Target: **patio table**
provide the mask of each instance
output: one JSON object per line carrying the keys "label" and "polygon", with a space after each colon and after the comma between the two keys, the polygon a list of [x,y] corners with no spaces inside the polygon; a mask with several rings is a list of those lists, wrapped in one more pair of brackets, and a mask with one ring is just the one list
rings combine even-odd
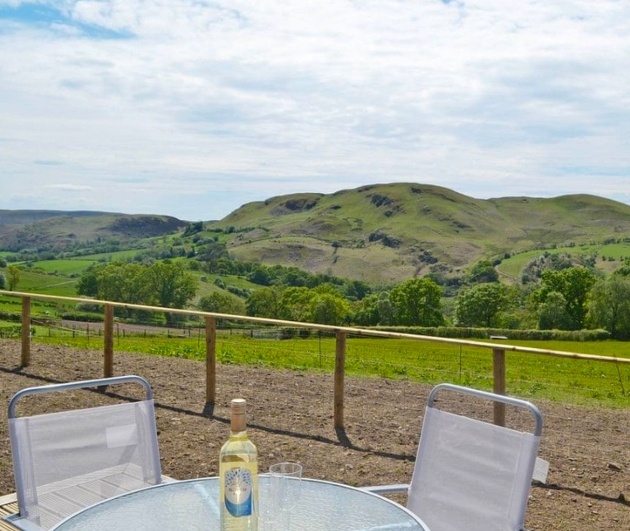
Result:
{"label": "patio table", "polygon": [[[219,529],[218,478],[213,477],[166,483],[124,494],[89,507],[63,520],[54,527],[54,531],[100,531],[130,529],[135,531],[206,530]],[[428,527],[415,515],[400,504],[386,498],[349,486],[326,481],[303,478],[299,501],[291,511],[290,530],[318,531],[333,530],[355,531],[380,530],[384,531],[409,530],[429,531]],[[269,477],[262,474],[259,478],[259,496],[263,498],[269,487]]]}

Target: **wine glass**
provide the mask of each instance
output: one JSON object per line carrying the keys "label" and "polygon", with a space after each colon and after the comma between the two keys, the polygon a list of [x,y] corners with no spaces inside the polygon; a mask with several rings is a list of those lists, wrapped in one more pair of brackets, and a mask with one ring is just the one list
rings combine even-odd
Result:
{"label": "wine glass", "polygon": [[298,503],[301,489],[302,465],[292,462],[282,462],[271,465],[269,470],[270,482],[270,500],[273,506],[276,510],[276,516],[278,520],[284,522],[283,529],[290,529],[290,515],[291,511]]}

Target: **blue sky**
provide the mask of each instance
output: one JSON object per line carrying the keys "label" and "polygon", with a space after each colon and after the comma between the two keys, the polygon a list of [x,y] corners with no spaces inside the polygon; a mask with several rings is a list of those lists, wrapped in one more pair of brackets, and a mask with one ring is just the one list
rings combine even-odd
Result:
{"label": "blue sky", "polygon": [[477,198],[512,196],[548,197],[587,192],[630,204],[630,2],[619,0],[460,0],[212,0],[0,0],[0,209],[78,209],[173,215],[186,220],[220,219],[244,203],[296,192],[331,193],[372,183],[409,182],[441,185]]}

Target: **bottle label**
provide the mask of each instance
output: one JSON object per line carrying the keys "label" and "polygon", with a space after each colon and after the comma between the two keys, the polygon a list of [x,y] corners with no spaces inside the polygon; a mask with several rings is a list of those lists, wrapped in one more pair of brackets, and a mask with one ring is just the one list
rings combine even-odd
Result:
{"label": "bottle label", "polygon": [[225,481],[224,502],[227,509],[230,514],[235,517],[246,516],[250,516],[253,511],[253,482],[252,473],[245,468],[236,467],[228,470],[225,475]]}

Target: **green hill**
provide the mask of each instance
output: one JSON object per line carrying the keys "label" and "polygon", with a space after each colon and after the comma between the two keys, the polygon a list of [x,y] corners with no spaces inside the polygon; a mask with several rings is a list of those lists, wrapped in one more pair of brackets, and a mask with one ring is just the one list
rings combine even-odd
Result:
{"label": "green hill", "polygon": [[[167,216],[91,212],[27,211],[0,211],[0,251],[18,252],[27,249],[37,249],[40,261],[43,250],[58,257],[76,257],[97,253],[100,260],[123,250],[136,251],[181,249],[182,259],[194,259],[196,250],[206,242],[217,240],[225,244],[232,258],[272,265],[294,266],[314,273],[322,273],[374,283],[396,282],[419,275],[459,276],[480,259],[506,260],[499,268],[506,279],[517,280],[526,262],[526,252],[563,249],[607,255],[609,260],[620,260],[630,255],[630,206],[592,195],[569,195],[552,198],[508,197],[483,200],[470,197],[442,187],[412,183],[373,184],[330,194],[304,193],[279,196],[244,205],[221,220],[204,222],[202,227],[191,230],[193,224]],[[599,264],[609,270],[613,263]]]}
{"label": "green hill", "polygon": [[293,194],[247,204],[210,226],[230,232],[229,247],[231,256],[239,259],[301,267],[313,272],[321,272],[369,281],[393,281],[434,272],[446,275],[455,274],[481,259],[501,258],[510,253],[630,237],[630,206],[595,196],[571,195],[548,199],[524,197],[510,197],[485,200],[475,199],[441,187],[409,183],[396,183],[360,187],[331,194]]}

